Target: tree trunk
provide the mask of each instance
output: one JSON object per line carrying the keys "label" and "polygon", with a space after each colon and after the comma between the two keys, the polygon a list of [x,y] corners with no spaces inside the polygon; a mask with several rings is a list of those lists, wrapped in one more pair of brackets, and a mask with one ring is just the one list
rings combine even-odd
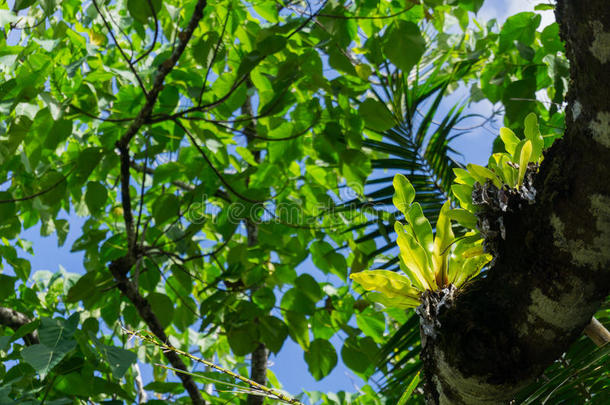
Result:
{"label": "tree trunk", "polygon": [[571,67],[571,80],[568,98],[565,135],[547,153],[535,183],[538,195],[534,204],[504,215],[506,240],[501,241],[496,261],[485,277],[477,279],[438,310],[436,329],[422,339],[426,397],[429,404],[505,404],[564,352],[579,336],[609,292],[610,280],[610,107],[608,75],[610,68],[610,10],[607,0],[558,0],[556,15]]}

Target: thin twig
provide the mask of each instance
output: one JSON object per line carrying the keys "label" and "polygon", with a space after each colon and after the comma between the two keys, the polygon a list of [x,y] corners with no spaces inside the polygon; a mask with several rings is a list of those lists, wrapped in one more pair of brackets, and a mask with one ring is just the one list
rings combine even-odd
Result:
{"label": "thin twig", "polygon": [[148,93],[131,60],[127,56],[120,45],[111,27],[103,13],[101,11],[97,3],[97,0],[93,0],[93,4],[98,13],[102,19],[105,26],[117,47],[123,58],[127,63],[130,69],[135,76],[138,83],[144,94],[148,97]]}
{"label": "thin twig", "polygon": [[[155,340],[148,331],[146,335],[140,332],[129,330],[123,327],[123,331],[129,335],[136,337],[142,340],[155,345],[161,348],[165,351],[170,351],[185,357],[219,371],[247,384],[253,389],[258,390],[267,395],[271,395],[277,399],[295,405],[305,405],[296,399],[276,390],[257,383],[230,370],[224,368],[204,359],[195,356],[189,353],[176,348],[168,343]],[[182,370],[175,370],[182,374]],[[193,375],[193,373],[189,373],[188,374]]]}

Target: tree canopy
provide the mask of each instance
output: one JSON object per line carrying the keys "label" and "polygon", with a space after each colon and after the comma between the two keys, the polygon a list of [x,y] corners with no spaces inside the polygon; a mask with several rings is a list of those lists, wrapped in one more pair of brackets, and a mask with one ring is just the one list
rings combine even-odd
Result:
{"label": "tree canopy", "polygon": [[[610,17],[599,0],[588,7],[558,4],[558,22],[541,28],[538,12],[520,12],[501,24],[476,17],[484,0],[382,0],[305,2],[218,0],[17,0],[0,4],[0,237],[0,404],[138,403],[260,404],[308,402],[314,404],[497,403],[507,400],[605,403],[608,399],[607,346],[597,349],[581,332],[597,311],[590,334],[602,340],[610,318],[607,308],[608,282],[608,186],[598,182],[608,165],[608,117],[603,91],[586,82],[587,67],[601,77],[607,60]],[[368,383],[355,393],[282,392],[284,378],[267,368],[269,355],[279,353],[288,338],[299,344],[310,375],[320,381],[341,362]],[[78,235],[70,250],[83,253],[82,269],[33,270],[27,255],[37,254],[23,232],[37,227],[42,237],[55,234],[61,247],[70,233]],[[502,116],[504,128],[497,131],[487,166],[467,165],[454,145],[457,138]],[[488,116],[473,113],[472,104],[485,99],[495,107]],[[567,21],[592,21],[588,32],[570,32]],[[469,95],[456,103],[446,101],[456,93]],[[539,4],[537,10],[555,9],[553,5]],[[320,271],[310,275],[303,262]]]}

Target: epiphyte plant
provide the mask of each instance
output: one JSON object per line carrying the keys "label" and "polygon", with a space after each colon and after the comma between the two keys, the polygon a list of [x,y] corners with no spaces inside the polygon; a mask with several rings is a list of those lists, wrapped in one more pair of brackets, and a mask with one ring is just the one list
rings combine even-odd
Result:
{"label": "epiphyte plant", "polygon": [[[401,273],[385,270],[367,270],[352,274],[351,278],[369,292],[367,298],[388,307],[401,308],[415,308],[421,304],[426,291],[433,292],[446,289],[455,290],[480,273],[481,269],[494,258],[495,250],[487,239],[498,234],[504,237],[504,230],[501,213],[510,210],[511,200],[526,201],[531,204],[535,197],[533,178],[543,157],[543,150],[548,146],[540,132],[536,116],[533,112],[525,118],[524,128],[525,139],[521,140],[509,128],[501,128],[500,133],[506,152],[495,153],[491,156],[487,167],[471,164],[464,169],[455,169],[456,178],[452,190],[462,208],[452,209],[450,201],[445,202],[440,211],[434,232],[419,203],[415,202],[415,189],[403,174],[396,174],[393,181],[395,192],[392,203],[404,216],[406,224],[395,221]],[[452,227],[452,219],[469,230],[464,236],[455,237]],[[499,231],[492,231],[491,221]],[[494,220],[489,218],[495,214]]]}

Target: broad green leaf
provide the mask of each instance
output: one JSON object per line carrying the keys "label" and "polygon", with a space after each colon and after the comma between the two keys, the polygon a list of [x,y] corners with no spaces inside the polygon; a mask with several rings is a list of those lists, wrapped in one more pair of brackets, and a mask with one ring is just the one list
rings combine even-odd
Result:
{"label": "broad green leaf", "polygon": [[[144,24],[149,18],[153,16],[153,12],[158,15],[159,11],[161,10],[162,4],[162,0],[153,0],[149,2],[148,0],[127,0],[127,7],[131,16],[138,21]],[[154,11],[150,9],[150,4],[152,4]]]}
{"label": "broad green leaf", "polygon": [[275,304],[276,299],[272,289],[266,287],[262,287],[257,289],[252,296],[252,301],[263,310],[271,310]]}
{"label": "broad green leaf", "polygon": [[467,167],[468,170],[475,179],[477,181],[482,185],[486,183],[489,178],[492,182],[496,187],[501,188],[502,184],[497,175],[490,170],[482,166],[474,164],[468,164]]}
{"label": "broad green leaf", "polygon": [[519,160],[519,169],[517,187],[521,187],[526,173],[532,152],[532,144],[530,140],[527,140],[524,144],[520,151]]}
{"label": "broad green leaf", "polygon": [[251,322],[247,322],[246,324],[231,326],[227,332],[228,343],[235,355],[242,356],[246,355],[254,351],[258,345],[259,333],[257,326]]}
{"label": "broad green leaf", "polygon": [[174,312],[174,304],[171,300],[167,295],[155,292],[152,292],[146,297],[151,306],[151,308],[161,324],[164,328],[168,326],[172,323]]}
{"label": "broad green leaf", "polygon": [[107,196],[107,191],[105,187],[101,183],[97,182],[88,182],[85,195],[85,199],[87,206],[92,214],[96,213],[106,206]]}
{"label": "broad green leaf", "polygon": [[372,365],[378,350],[377,346],[373,340],[369,337],[359,338],[354,336],[350,336],[345,340],[341,350],[341,356],[343,363],[351,369],[359,373],[365,373]]}
{"label": "broad green leaf", "polygon": [[0,191],[0,224],[7,222],[10,219],[14,217],[17,211],[15,201],[14,203],[14,198],[10,192],[4,191]]}
{"label": "broad green leaf", "polygon": [[318,283],[311,275],[307,274],[301,274],[295,281],[295,286],[298,290],[306,295],[311,301],[316,302],[323,298],[323,293]]}
{"label": "broad green leaf", "polygon": [[308,350],[304,353],[304,357],[311,375],[318,381],[325,377],[333,370],[337,363],[338,358],[335,350],[331,343],[326,340],[319,339],[315,339],[310,345]]}
{"label": "broad green leaf", "polygon": [[15,0],[13,7],[13,10],[16,11],[22,10],[36,3],[36,0]]}
{"label": "broad green leaf", "polygon": [[359,105],[358,112],[360,116],[364,121],[366,126],[376,131],[381,132],[385,131],[395,126],[396,123],[392,114],[384,104],[377,100],[372,98],[368,98]]}
{"label": "broad green leaf", "polygon": [[306,317],[302,314],[296,312],[290,311],[284,311],[284,320],[288,328],[288,332],[291,338],[301,346],[305,351],[309,347],[310,339],[309,329],[309,325]]}
{"label": "broad green leaf", "polygon": [[446,213],[447,217],[457,222],[461,225],[469,229],[476,229],[477,224],[478,220],[476,216],[472,212],[462,209],[451,209]]}
{"label": "broad green leaf", "polygon": [[448,256],[450,252],[450,246],[454,239],[451,223],[448,213],[450,210],[450,202],[446,201],[443,205],[440,211],[436,226],[436,234],[434,242],[434,253],[433,257],[436,276],[436,281],[439,286],[446,286],[448,282],[447,270],[448,260]]}
{"label": "broad green leaf", "polygon": [[432,228],[428,220],[424,215],[420,204],[416,202],[411,205],[407,213],[406,219],[412,228],[415,236],[421,246],[428,252],[432,251],[433,237]]}
{"label": "broad green leaf", "polygon": [[397,242],[400,249],[400,256],[407,270],[407,275],[415,285],[423,290],[429,289],[432,290],[436,289],[436,284],[430,267],[429,254],[417,241],[413,235],[406,231],[404,227],[397,221],[395,224],[395,230],[397,234]]}
{"label": "broad green leaf", "polygon": [[506,51],[516,41],[518,41],[525,45],[530,45],[534,42],[536,31],[541,21],[541,15],[533,12],[522,12],[509,17],[508,17],[500,32],[499,43],[499,51],[502,52]]}
{"label": "broad green leaf", "polygon": [[288,327],[283,321],[276,317],[268,315],[260,319],[260,335],[262,343],[264,343],[271,352],[278,353],[282,347],[285,340],[288,335]]}
{"label": "broad green leaf", "polygon": [[484,265],[486,264],[491,260],[492,256],[488,254],[484,254],[478,256],[466,259],[463,263],[459,271],[460,272],[456,272],[455,277],[451,282],[458,287],[478,274]]}
{"label": "broad green leaf", "polygon": [[506,150],[509,154],[514,155],[515,149],[517,145],[520,141],[518,137],[514,133],[513,131],[503,126],[500,130],[500,136],[504,144]]}
{"label": "broad green leaf", "polygon": [[473,186],[475,182],[476,181],[468,171],[460,168],[454,168],[453,170],[456,177],[455,179],[455,183],[460,184],[465,184],[471,186]]}
{"label": "broad green leaf", "polygon": [[420,32],[419,28],[415,23],[402,20],[397,20],[387,29],[383,39],[384,44],[383,49],[389,60],[401,70],[404,74],[408,74],[411,70],[420,60],[426,48],[426,43]]}
{"label": "broad green leaf", "polygon": [[105,345],[106,344],[99,344],[95,346],[99,352],[105,359],[110,368],[114,378],[122,378],[131,365],[137,361],[137,355],[131,351],[123,349],[118,347]]}
{"label": "broad green leaf", "polygon": [[393,198],[393,203],[396,208],[406,216],[411,205],[415,198],[415,189],[409,181],[404,175],[400,174],[395,174],[393,181],[393,185],[395,192]]}
{"label": "broad green leaf", "polygon": [[154,218],[157,225],[161,225],[170,220],[178,216],[180,208],[180,203],[179,198],[172,194],[163,194],[157,198],[153,205],[152,209],[152,213]]}
{"label": "broad green leaf", "polygon": [[544,145],[544,140],[540,132],[540,131],[536,114],[530,112],[525,119],[524,124],[524,132],[526,139],[530,140],[532,144],[532,150],[531,154],[530,161],[537,162],[541,156]]}
{"label": "broad green leaf", "polygon": [[379,303],[383,305],[387,308],[395,308],[404,309],[415,308],[421,304],[421,300],[410,297],[390,297],[378,292],[369,292],[366,296],[369,301],[375,302]]}
{"label": "broad green leaf", "polygon": [[281,300],[281,308],[303,314],[307,314],[310,315],[314,313],[315,309],[315,303],[303,292],[295,288],[291,288],[284,293]]}
{"label": "broad green leaf", "polygon": [[419,292],[411,286],[411,282],[409,278],[395,272],[386,270],[367,270],[350,275],[350,278],[362,286],[366,291],[377,291],[389,297],[410,297],[417,300],[419,297]]}
{"label": "broad green leaf", "polygon": [[29,346],[21,351],[22,358],[33,367],[43,380],[49,373],[69,352],[75,348],[77,344],[73,337],[79,319],[78,312],[67,320],[58,318],[56,319],[42,318],[39,330],[39,337],[40,343]]}

